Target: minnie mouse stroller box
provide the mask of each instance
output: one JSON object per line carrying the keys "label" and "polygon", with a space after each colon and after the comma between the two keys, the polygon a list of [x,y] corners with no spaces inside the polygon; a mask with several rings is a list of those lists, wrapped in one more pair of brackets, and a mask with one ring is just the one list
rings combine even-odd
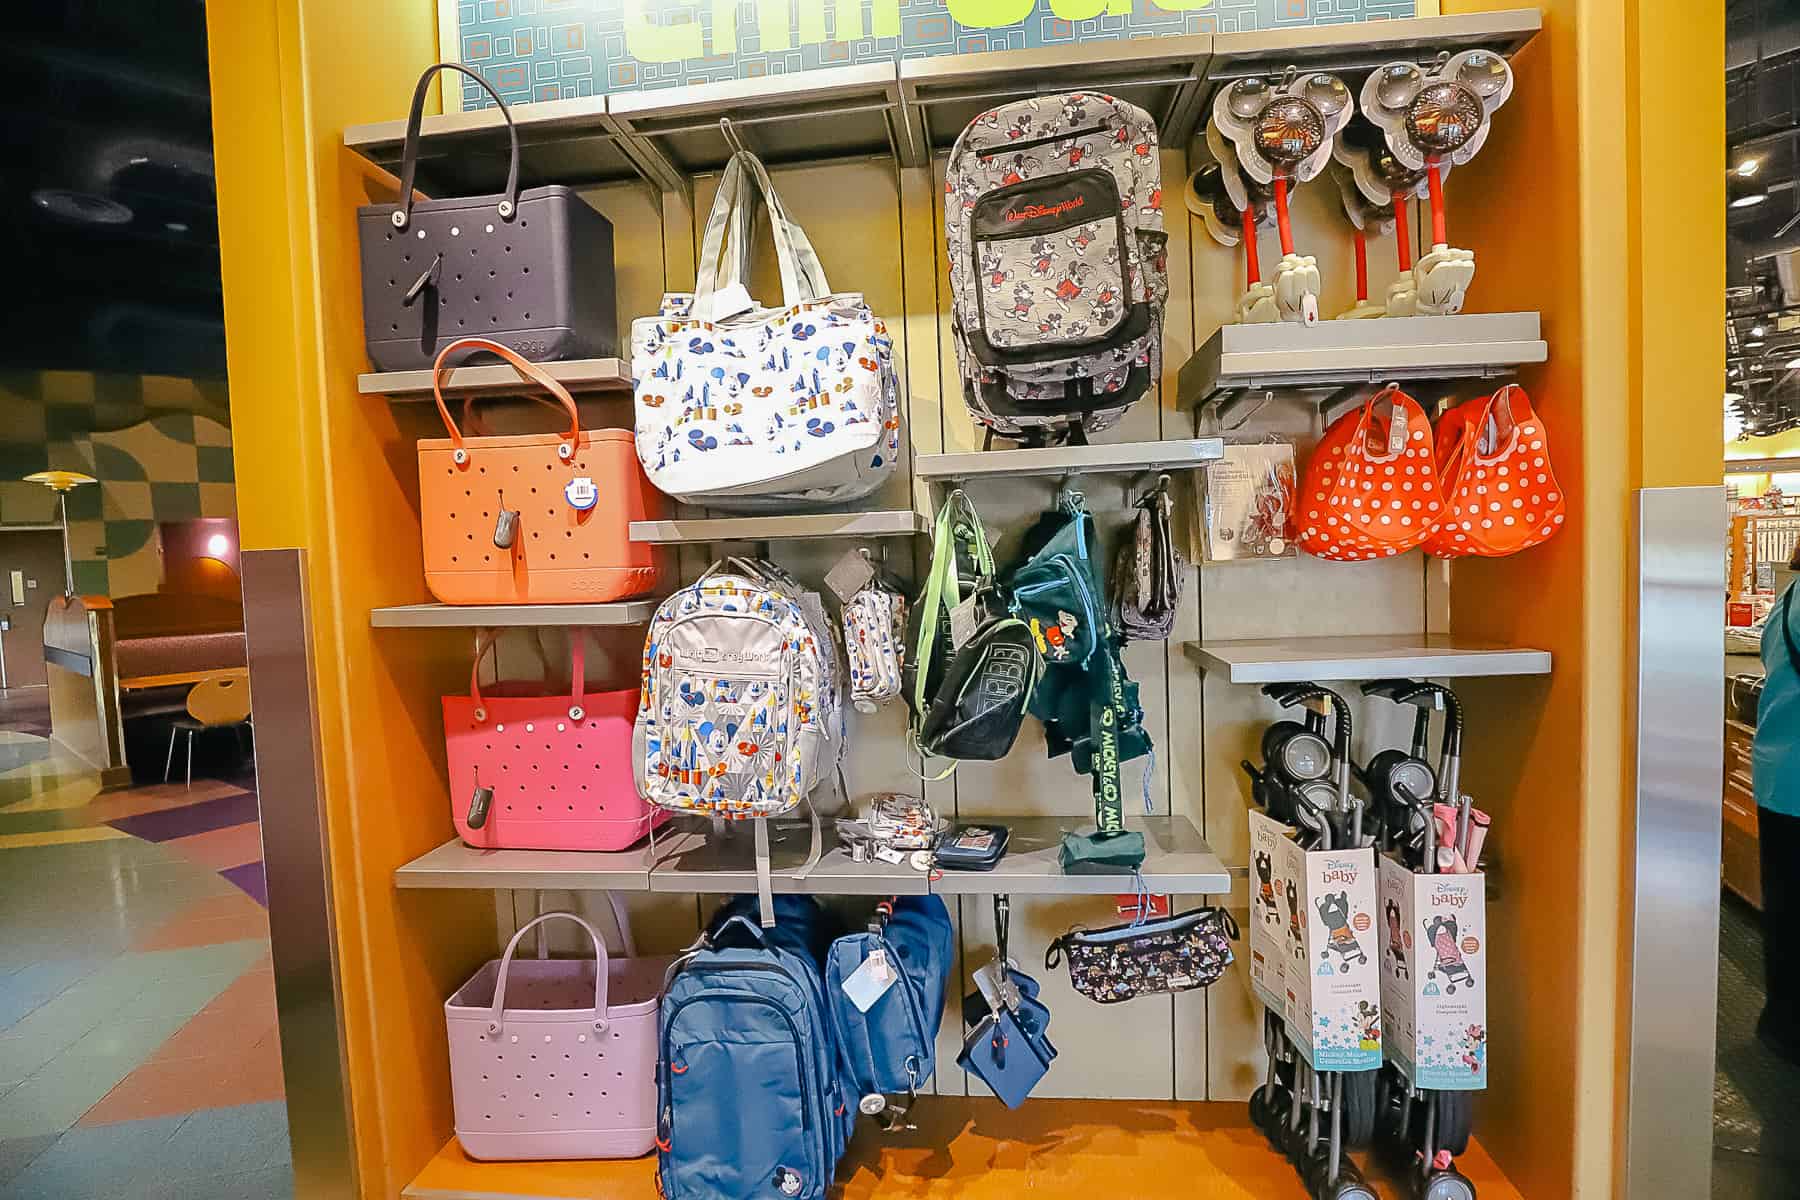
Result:
{"label": "minnie mouse stroller box", "polygon": [[1286,925],[1285,1020],[1290,1037],[1310,1066],[1319,1071],[1368,1071],[1380,1067],[1382,1059],[1382,1021],[1378,964],[1375,948],[1376,868],[1372,848],[1306,850],[1283,836],[1274,875],[1280,886],[1277,902]]}
{"label": "minnie mouse stroller box", "polygon": [[1485,877],[1481,874],[1415,874],[1393,859],[1382,857],[1379,877],[1381,992],[1387,1054],[1417,1087],[1435,1090],[1480,1090],[1486,1087],[1486,966]]}

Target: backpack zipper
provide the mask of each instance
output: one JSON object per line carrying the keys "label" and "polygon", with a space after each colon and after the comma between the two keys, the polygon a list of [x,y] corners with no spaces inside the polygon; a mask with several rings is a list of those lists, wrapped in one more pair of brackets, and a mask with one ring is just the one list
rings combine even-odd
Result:
{"label": "backpack zipper", "polygon": [[1049,135],[1024,141],[1015,142],[976,152],[977,157],[984,160],[992,158],[1009,151],[1023,151],[1054,143],[1069,141],[1107,131],[1109,127],[1102,124],[1054,135]]}

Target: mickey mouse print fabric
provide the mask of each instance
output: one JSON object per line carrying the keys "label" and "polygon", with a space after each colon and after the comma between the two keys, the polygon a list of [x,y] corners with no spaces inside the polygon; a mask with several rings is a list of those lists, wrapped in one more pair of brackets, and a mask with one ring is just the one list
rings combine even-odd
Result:
{"label": "mickey mouse print fabric", "polygon": [[[810,241],[786,211],[759,160],[741,151],[727,165],[705,230],[695,292],[666,294],[659,314],[633,322],[636,451],[652,483],[667,495],[712,507],[754,510],[843,502],[872,494],[888,476],[897,460],[900,431],[891,338],[858,292],[832,293]],[[781,307],[761,307],[747,292],[754,206],[760,189],[770,216],[783,292]]]}

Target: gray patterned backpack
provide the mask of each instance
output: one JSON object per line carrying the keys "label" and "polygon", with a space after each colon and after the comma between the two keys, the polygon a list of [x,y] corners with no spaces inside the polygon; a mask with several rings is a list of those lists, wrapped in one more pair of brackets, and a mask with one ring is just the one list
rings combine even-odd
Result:
{"label": "gray patterned backpack", "polygon": [[947,161],[945,212],[955,344],[966,404],[977,422],[1000,436],[1037,442],[1082,437],[1115,423],[1129,405],[1149,391],[1159,376],[1162,313],[1167,294],[1166,251],[1157,132],[1145,111],[1102,93],[1078,92],[1019,101],[985,112],[962,131]]}

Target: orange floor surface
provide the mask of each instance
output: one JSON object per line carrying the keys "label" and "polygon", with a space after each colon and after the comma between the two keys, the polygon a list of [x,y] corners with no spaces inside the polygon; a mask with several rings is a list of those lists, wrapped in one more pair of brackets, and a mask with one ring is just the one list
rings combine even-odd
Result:
{"label": "orange floor surface", "polygon": [[[939,1197],[961,1200],[1161,1200],[1308,1200],[1292,1167],[1249,1127],[1243,1104],[1065,1100],[1034,1100],[1011,1112],[992,1099],[923,1097],[916,1111],[918,1130],[887,1136],[865,1121],[839,1169],[840,1200],[920,1200]],[[453,1139],[403,1193],[410,1200],[655,1200],[654,1159],[592,1163],[481,1163],[468,1159]],[[1520,1200],[1520,1195],[1477,1144],[1458,1162],[1485,1200]],[[1378,1193],[1397,1200],[1410,1194],[1401,1182],[1377,1176]]]}

